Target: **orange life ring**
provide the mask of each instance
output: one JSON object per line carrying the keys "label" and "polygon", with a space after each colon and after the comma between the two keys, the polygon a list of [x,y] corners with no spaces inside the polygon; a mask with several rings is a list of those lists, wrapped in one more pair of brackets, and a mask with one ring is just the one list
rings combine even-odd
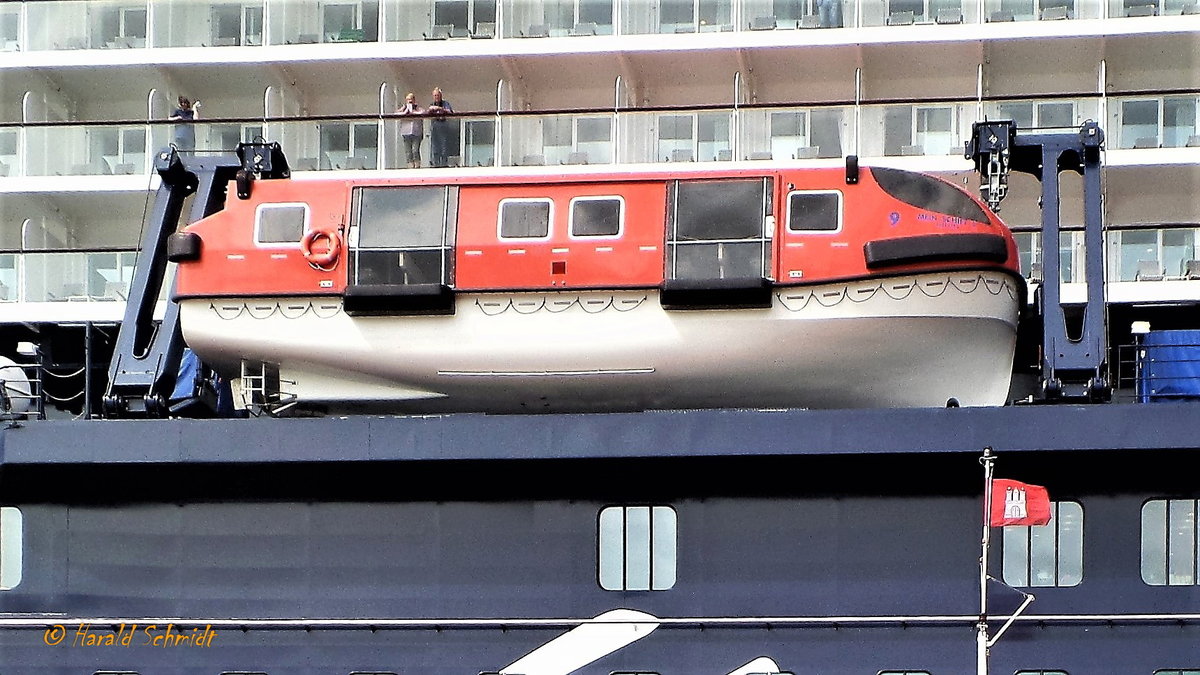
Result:
{"label": "orange life ring", "polygon": [[[342,242],[340,234],[336,231],[314,230],[307,231],[300,243],[301,253],[310,264],[320,267],[328,267],[336,262],[341,252]],[[322,253],[313,251],[314,242],[322,238],[328,239],[327,250]]]}

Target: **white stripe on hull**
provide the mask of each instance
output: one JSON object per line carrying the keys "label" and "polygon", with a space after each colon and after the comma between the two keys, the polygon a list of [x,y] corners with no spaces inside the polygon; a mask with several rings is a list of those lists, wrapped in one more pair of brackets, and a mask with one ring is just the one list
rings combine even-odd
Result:
{"label": "white stripe on hull", "polygon": [[333,412],[552,411],[596,411],[728,407],[807,408],[943,406],[952,396],[965,405],[1003,405],[1011,374],[1020,291],[1015,281],[1002,272],[959,272],[777,290],[771,309],[664,311],[655,291],[596,291],[459,295],[453,316],[351,317],[342,312],[338,299],[195,299],[182,301],[182,321],[187,342],[205,360],[231,376],[239,373],[240,360],[278,363],[284,393]]}

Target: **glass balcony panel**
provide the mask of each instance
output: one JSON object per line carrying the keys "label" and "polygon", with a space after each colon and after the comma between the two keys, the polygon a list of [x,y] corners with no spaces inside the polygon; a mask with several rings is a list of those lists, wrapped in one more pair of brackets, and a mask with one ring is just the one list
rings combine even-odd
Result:
{"label": "glass balcony panel", "polygon": [[1113,126],[1119,130],[1119,148],[1158,147],[1160,142],[1159,131],[1161,99],[1127,99],[1114,102],[1117,118]]}
{"label": "glass balcony panel", "polygon": [[25,273],[24,286],[26,302],[50,302],[87,301],[87,254],[83,253],[27,253],[23,256]]}
{"label": "glass balcony panel", "polygon": [[1,253],[0,258],[0,302],[16,302],[19,298],[19,275],[18,264],[19,256],[15,253]]}
{"label": "glass balcony panel", "polygon": [[1037,262],[1040,269],[1040,261],[1035,257],[1041,252],[1037,249],[1040,245],[1040,233],[1029,231],[1012,232],[1017,245],[1021,270],[1026,278],[1039,278],[1041,274],[1035,274],[1034,263]]}
{"label": "glass balcony panel", "polygon": [[1117,278],[1111,280],[1120,281],[1135,281],[1138,277],[1139,263],[1143,261],[1152,262],[1157,267],[1159,263],[1158,248],[1158,233],[1154,230],[1119,230],[1110,232],[1110,241],[1114,242],[1117,254]]}
{"label": "glass balcony panel", "polygon": [[[387,41],[417,41],[433,36],[432,26],[445,19],[452,19],[443,25],[457,26],[459,20],[465,21],[463,28],[474,28],[477,22],[484,21],[495,22],[495,0],[476,0],[475,7],[467,0],[434,0],[432,17],[430,2],[385,2],[381,10],[386,13],[385,22],[387,32],[382,38]],[[487,14],[477,6],[485,2],[491,4],[491,19],[480,18],[480,14]],[[457,20],[456,14],[460,13],[462,4],[466,5],[466,18]],[[475,23],[471,23],[471,9],[475,9]]]}
{"label": "glass balcony panel", "polygon": [[960,104],[863,106],[861,121],[861,155],[907,156],[960,154],[963,145],[962,130],[971,128],[966,120],[975,118],[975,103]]}
{"label": "glass balcony panel", "polygon": [[254,46],[264,44],[264,0],[243,0],[237,3],[226,0],[216,0],[209,2],[180,2],[172,0],[151,0],[153,10],[152,45],[158,47],[231,46]]}
{"label": "glass balcony panel", "polygon": [[1167,97],[1163,99],[1163,147],[1185,147],[1200,135],[1200,129],[1197,125],[1197,116],[1198,98],[1194,96],[1184,97]]}
{"label": "glass balcony panel", "polygon": [[1197,228],[1177,228],[1175,229],[1166,229],[1161,231],[1162,260],[1165,273],[1167,277],[1183,277],[1186,273],[1187,262],[1197,260],[1196,251]]}
{"label": "glass balcony panel", "polygon": [[[94,4],[67,0],[50,0],[45,2],[24,3],[26,11],[28,45],[22,47],[31,50],[72,50],[93,48],[99,45],[92,45],[89,27],[89,6]],[[104,3],[96,2],[97,6]]]}
{"label": "glass balcony panel", "polygon": [[[614,18],[616,3],[623,0],[503,0],[506,19],[502,28],[504,37],[584,36],[610,34],[614,33]],[[635,12],[645,15],[650,13],[645,4],[634,0]]]}
{"label": "glass balcony panel", "polygon": [[716,161],[732,152],[731,123],[731,113],[702,113],[697,115],[697,121],[698,141],[696,151],[696,160],[708,162]]}
{"label": "glass balcony panel", "polygon": [[22,47],[20,43],[20,15],[21,5],[15,4],[0,5],[0,51],[21,51]]}
{"label": "glass balcony panel", "polygon": [[20,174],[20,166],[19,161],[20,153],[19,146],[20,128],[5,128],[0,130],[0,178],[8,176],[15,176]]}

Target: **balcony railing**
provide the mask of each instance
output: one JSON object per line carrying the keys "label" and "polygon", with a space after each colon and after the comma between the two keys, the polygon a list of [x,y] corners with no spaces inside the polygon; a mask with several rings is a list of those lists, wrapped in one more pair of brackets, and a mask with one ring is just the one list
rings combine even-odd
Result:
{"label": "balcony railing", "polygon": [[0,51],[14,51],[280,45],[351,42],[392,42],[464,39],[517,39],[549,37],[795,30],[847,27],[944,25],[1112,18],[1129,20],[1196,12],[1196,4],[1187,0],[890,0],[682,0],[658,3],[635,0],[355,0],[327,4],[296,0],[245,0],[239,3],[165,0],[30,0],[18,3],[0,3]]}
{"label": "balcony railing", "polygon": [[0,252],[0,303],[79,302],[123,302],[127,298],[137,255],[136,251],[62,251],[40,252]]}
{"label": "balcony railing", "polygon": [[[437,129],[446,135],[449,151],[444,166],[502,166],[830,159],[854,154],[867,158],[915,156],[944,159],[955,169],[981,105],[974,101],[901,104],[702,108],[673,110],[585,111],[541,114],[510,112],[455,116]],[[238,142],[262,138],[280,141],[295,171],[400,169],[407,167],[400,118],[389,115],[271,120],[220,119],[191,122],[194,140],[179,149],[201,151],[232,149]],[[176,141],[175,125],[157,119],[147,123],[68,124],[56,123],[0,127],[0,177],[149,175],[153,153]],[[1032,126],[1072,127],[1099,116],[1100,99],[1042,99],[983,103],[981,112],[989,117],[1014,117],[1022,129]],[[1130,134],[1159,133],[1186,146],[1200,143],[1193,126],[1167,125],[1143,130],[1121,116],[1123,99],[1116,99],[1117,144]],[[424,119],[420,166],[431,167],[434,123]],[[1196,96],[1149,99],[1178,112],[1180,100],[1196,101]]]}
{"label": "balcony railing", "polygon": [[[1135,228],[1112,228],[1105,233],[1106,266],[1105,275],[1108,282],[1169,282],[1173,281],[1200,282],[1200,227],[1139,227]],[[1060,232],[1059,253],[1060,282],[1068,284],[1084,282],[1085,278],[1083,238],[1083,231]],[[1045,282],[1040,250],[1041,244],[1041,233],[1037,231],[1019,231],[1014,233],[1021,259],[1022,269],[1032,282]]]}

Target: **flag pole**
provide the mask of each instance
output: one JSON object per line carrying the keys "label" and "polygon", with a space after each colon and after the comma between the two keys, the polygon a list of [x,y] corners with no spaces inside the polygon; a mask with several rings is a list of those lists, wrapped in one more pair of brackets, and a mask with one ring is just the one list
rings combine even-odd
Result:
{"label": "flag pole", "polygon": [[977,675],[989,675],[988,660],[987,590],[987,577],[989,547],[990,543],[993,470],[994,458],[991,447],[985,447],[980,462],[984,468],[984,501],[979,580],[980,602],[979,619],[977,625],[976,650],[977,664]]}

